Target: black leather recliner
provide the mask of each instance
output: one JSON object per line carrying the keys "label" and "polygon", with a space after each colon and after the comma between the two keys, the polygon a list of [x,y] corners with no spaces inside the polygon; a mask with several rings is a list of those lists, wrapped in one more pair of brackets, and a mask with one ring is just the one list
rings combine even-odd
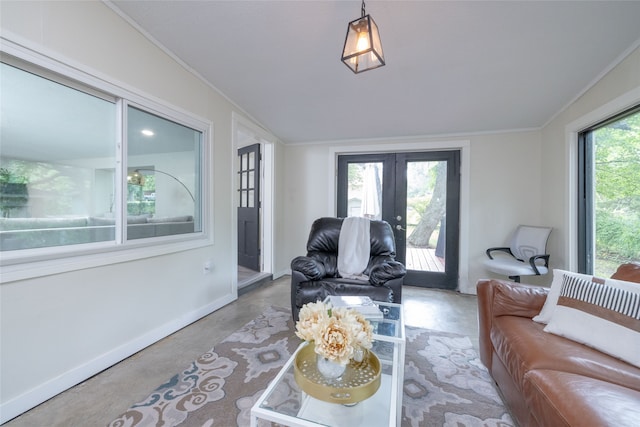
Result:
{"label": "black leather recliner", "polygon": [[340,278],[337,267],[338,242],[343,219],[326,217],[315,220],[312,226],[307,244],[307,255],[297,257],[291,261],[292,274],[291,283],[291,304],[293,320],[297,322],[299,311],[304,304],[324,299],[327,295],[354,295],[369,296],[372,300],[397,303],[401,302],[403,279],[407,271],[403,264],[395,260],[395,240],[392,228],[386,221],[370,221],[370,260],[363,274],[369,277],[369,281]]}

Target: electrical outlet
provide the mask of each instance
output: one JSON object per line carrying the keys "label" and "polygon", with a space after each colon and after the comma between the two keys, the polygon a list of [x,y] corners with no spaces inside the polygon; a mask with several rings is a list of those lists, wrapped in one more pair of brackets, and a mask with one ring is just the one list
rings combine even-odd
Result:
{"label": "electrical outlet", "polygon": [[212,272],[213,266],[213,262],[210,260],[208,260],[204,262],[203,267],[203,272],[204,274],[208,274]]}

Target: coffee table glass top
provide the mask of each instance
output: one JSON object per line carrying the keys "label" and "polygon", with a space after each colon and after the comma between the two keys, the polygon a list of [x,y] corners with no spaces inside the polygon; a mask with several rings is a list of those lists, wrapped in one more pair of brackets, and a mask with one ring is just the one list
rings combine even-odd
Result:
{"label": "coffee table glass top", "polygon": [[[374,329],[374,337],[372,351],[377,355],[381,365],[381,386],[373,396],[352,406],[324,402],[309,396],[301,390],[294,378],[294,369],[295,353],[287,362],[251,410],[251,426],[270,425],[269,421],[288,426],[350,426],[365,425],[369,427],[388,427],[399,423],[402,399],[402,385],[404,365],[404,349],[405,341],[402,305],[376,302],[382,310],[383,318],[369,319]],[[307,343],[303,343],[296,351],[300,350]]]}
{"label": "coffee table glass top", "polygon": [[372,318],[368,318],[374,329],[374,335],[379,335],[380,337],[395,338],[403,341],[405,340],[404,331],[404,320],[402,314],[402,306],[399,304],[376,302],[383,315],[383,319]]}

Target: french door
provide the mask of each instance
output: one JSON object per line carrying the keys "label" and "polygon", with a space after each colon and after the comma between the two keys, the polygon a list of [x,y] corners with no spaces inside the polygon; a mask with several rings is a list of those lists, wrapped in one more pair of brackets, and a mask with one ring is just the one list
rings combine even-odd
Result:
{"label": "french door", "polygon": [[396,258],[406,266],[407,272],[404,283],[408,285],[449,289],[458,289],[459,207],[460,183],[460,151],[429,151],[428,152],[388,153],[338,156],[337,216],[341,217],[352,216],[361,216],[373,219],[381,219],[389,222],[394,231],[397,249]]}

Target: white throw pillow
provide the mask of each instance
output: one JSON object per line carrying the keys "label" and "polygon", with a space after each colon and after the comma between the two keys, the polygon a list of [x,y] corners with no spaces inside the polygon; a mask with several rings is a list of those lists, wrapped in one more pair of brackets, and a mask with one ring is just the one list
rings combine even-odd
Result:
{"label": "white throw pillow", "polygon": [[532,319],[534,321],[545,324],[549,323],[555,309],[562,286],[564,274],[578,279],[582,279],[591,281],[593,280],[603,283],[604,279],[595,278],[591,275],[576,273],[559,269],[553,269],[553,278],[547,298],[539,314]]}
{"label": "white throw pillow", "polygon": [[551,318],[544,331],[559,335],[594,348],[634,365],[640,368],[640,284],[610,279],[603,284],[586,279],[581,279],[565,274],[557,304]]}

